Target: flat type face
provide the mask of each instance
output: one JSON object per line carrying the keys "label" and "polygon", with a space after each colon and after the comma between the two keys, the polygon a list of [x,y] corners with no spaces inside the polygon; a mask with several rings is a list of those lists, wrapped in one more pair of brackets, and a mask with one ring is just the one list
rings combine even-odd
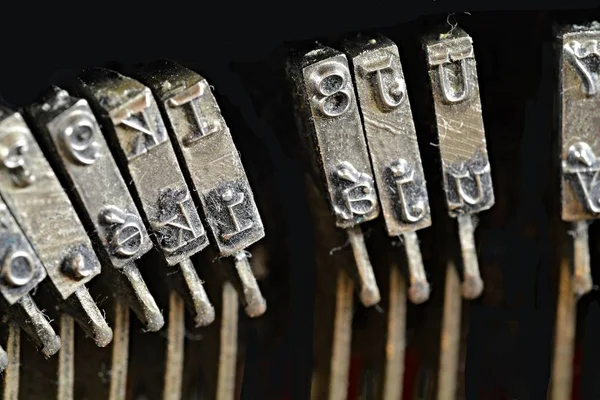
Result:
{"label": "flat type face", "polygon": [[37,286],[46,276],[46,272],[41,262],[3,200],[0,197],[0,292],[8,304],[13,304]]}
{"label": "flat type face", "polygon": [[444,186],[449,214],[455,216],[476,213],[490,208],[494,203],[494,196],[491,178],[491,170],[488,158],[481,108],[476,66],[471,38],[460,29],[456,29],[452,35],[443,34],[425,43],[425,47],[433,96],[437,127],[439,146],[442,164]]}
{"label": "flat type face", "polygon": [[150,89],[135,80],[105,69],[95,69],[84,72],[80,77],[83,93],[96,103],[106,117],[104,121],[105,134],[109,135],[116,148],[122,163],[127,171],[150,228],[155,235],[157,243],[169,265],[174,265],[196,253],[208,245],[207,236],[187,186],[158,108]]}
{"label": "flat type face", "polygon": [[182,157],[182,163],[184,170],[191,178],[194,190],[198,195],[203,207],[207,222],[221,255],[233,255],[264,237],[264,228],[241,160],[223,116],[206,80],[196,73],[167,60],[161,60],[150,64],[141,69],[141,78],[152,89],[167,117],[166,122],[171,129],[174,139],[174,143]]}
{"label": "flat type face", "polygon": [[86,100],[72,97],[65,91],[54,87],[41,99],[28,108],[38,127],[43,140],[50,150],[52,160],[60,171],[68,178],[69,188],[74,194],[78,204],[85,212],[87,219],[101,244],[105,254],[113,267],[119,268],[143,255],[151,248],[152,244],[131,196],[121,175],[94,116]]}
{"label": "flat type face", "polygon": [[381,35],[370,38],[355,39],[344,43],[344,48],[351,61],[358,98],[369,150],[382,209],[389,235],[396,236],[430,226],[431,222],[427,191],[417,140],[416,132],[397,47],[393,42]]}
{"label": "flat type face", "polygon": [[100,263],[92,249],[90,241],[71,203],[21,115],[3,107],[0,111],[0,154],[2,158],[0,166],[0,194],[26,235],[46,269],[48,276],[60,294],[65,299],[95,276],[100,273]]}
{"label": "flat type face", "polygon": [[595,23],[585,27],[569,27],[560,35],[560,84],[559,88],[561,109],[560,118],[561,157],[562,165],[562,219],[568,221],[594,219],[600,217],[600,184],[598,177],[600,170],[600,163],[596,157],[600,152],[600,139],[598,133],[600,122],[600,100],[598,75],[600,71],[600,24]]}
{"label": "flat type face", "polygon": [[321,174],[325,180],[325,185],[330,202],[330,206],[336,217],[336,225],[341,228],[348,228],[373,219],[379,215],[379,207],[374,180],[347,59],[344,55],[330,48],[320,47],[304,55],[291,66],[292,77],[299,86],[298,97],[298,116],[300,129],[306,129],[305,135],[309,135]]}

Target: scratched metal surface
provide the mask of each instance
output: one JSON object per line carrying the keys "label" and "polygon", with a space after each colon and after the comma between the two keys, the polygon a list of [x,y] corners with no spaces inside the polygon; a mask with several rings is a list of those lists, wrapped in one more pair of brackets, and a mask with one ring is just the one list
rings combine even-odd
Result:
{"label": "scratched metal surface", "polygon": [[[407,329],[402,391],[407,399],[436,398],[440,337],[446,272],[444,262],[457,244],[444,238],[455,236],[455,226],[447,216],[441,182],[433,127],[428,108],[432,101],[416,82],[426,82],[425,60],[416,59],[422,35],[431,26],[445,22],[446,14],[398,24],[398,14],[372,17],[356,12],[356,16],[332,30],[330,20],[297,30],[295,34],[281,22],[281,39],[273,39],[273,27],[262,37],[269,38],[251,53],[243,48],[260,32],[225,47],[231,55],[214,56],[224,49],[208,44],[207,53],[190,56],[190,46],[171,47],[170,54],[203,72],[219,90],[216,95],[244,160],[259,208],[264,204],[272,206],[264,216],[270,270],[261,284],[270,303],[269,313],[256,322],[241,318],[236,397],[247,399],[309,398],[313,361],[313,344],[318,342],[313,318],[315,303],[315,225],[311,218],[302,169],[295,161],[296,148],[280,138],[295,129],[281,83],[279,66],[286,48],[282,41],[330,36],[331,32],[375,28],[399,44],[416,126],[431,133],[418,139],[431,197],[432,228],[420,233],[424,262],[432,281],[432,298],[423,306],[407,305]],[[493,12],[454,16],[474,40],[482,108],[496,200],[495,206],[480,216],[477,232],[481,269],[486,288],[480,299],[462,307],[457,398],[512,399],[544,399],[551,382],[550,375],[558,275],[557,246],[568,240],[567,227],[560,223],[560,172],[553,160],[558,153],[556,128],[552,119],[556,71],[552,26],[555,21],[576,22],[592,12]],[[358,308],[354,314],[352,350],[347,391],[349,399],[370,398],[373,376],[380,376],[382,355],[375,355],[386,321],[377,311]],[[597,335],[600,329],[597,291],[578,301],[572,398],[595,398],[600,391]],[[128,398],[160,398],[163,385],[165,334],[142,334],[140,324],[132,320],[131,353]],[[218,353],[218,328],[187,331],[188,351],[195,356],[185,360],[184,394],[192,400],[214,385]],[[104,350],[78,338],[76,353],[76,398],[107,398],[91,388],[107,388],[107,363],[101,360]],[[26,74],[10,63],[0,81],[3,96],[20,105],[32,100],[50,77],[65,81],[77,71],[57,71],[51,61],[43,68],[39,63],[26,91],[16,77]],[[21,398],[42,398],[44,391],[54,397],[56,359],[47,362],[24,341],[22,383],[36,378],[37,385],[22,385]],[[130,48],[120,62],[133,62],[156,55],[163,47],[144,44]],[[150,274],[148,283],[160,306],[166,308],[169,300],[160,277]],[[61,60],[61,65],[98,65],[98,58],[72,54]],[[379,247],[384,227],[375,223],[368,227],[375,232],[366,238],[370,249]],[[374,260],[377,277],[385,276],[390,260]],[[598,226],[590,226],[590,243],[598,242]],[[402,260],[402,252],[388,248],[392,259]],[[592,243],[592,261],[598,259],[600,247]],[[388,284],[382,284],[384,313]],[[106,295],[108,290],[92,287],[91,292]],[[50,61],[67,55],[57,52]],[[142,261],[151,264],[154,253]],[[106,60],[117,57],[107,53]]]}

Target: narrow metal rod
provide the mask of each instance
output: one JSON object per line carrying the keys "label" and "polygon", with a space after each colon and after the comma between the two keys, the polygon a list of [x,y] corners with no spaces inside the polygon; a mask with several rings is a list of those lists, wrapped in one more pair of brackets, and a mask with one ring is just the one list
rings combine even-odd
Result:
{"label": "narrow metal rod", "polygon": [[102,313],[88,291],[87,287],[81,286],[77,291],[70,296],[65,302],[65,307],[68,312],[76,321],[86,334],[92,337],[97,346],[104,347],[108,345],[112,340],[113,334],[112,330],[108,325]]}
{"label": "narrow metal rod", "polygon": [[464,278],[462,286],[462,291],[464,299],[474,299],[480,296],[483,290],[484,285],[480,274],[474,235],[474,227],[471,215],[460,215],[457,217],[464,272]]}
{"label": "narrow metal rod", "polygon": [[575,294],[579,297],[591,291],[593,286],[590,264],[588,229],[588,221],[578,221],[573,224],[574,230],[573,234],[574,238],[574,270],[573,285]]}
{"label": "narrow metal rod", "polygon": [[409,271],[410,283],[410,287],[408,292],[408,296],[412,303],[416,304],[420,304],[427,301],[430,295],[430,286],[427,279],[419,246],[418,238],[416,232],[408,232],[403,234],[404,243],[406,250]]}
{"label": "narrow metal rod", "polygon": [[220,344],[218,374],[217,391],[216,400],[233,400],[235,393],[237,362],[238,312],[239,303],[238,294],[231,283],[225,282],[222,290],[222,304],[220,334]]}
{"label": "narrow metal rod", "polygon": [[354,227],[346,229],[346,230],[353,252],[358,274],[358,281],[359,297],[363,305],[367,307],[375,305],[381,300],[380,293],[366,247],[363,234],[360,227]]}
{"label": "narrow metal rod", "polygon": [[404,365],[406,340],[406,301],[407,293],[405,281],[397,266],[393,265],[390,270],[387,334],[384,383],[382,400],[396,400],[401,399],[403,388]]}
{"label": "narrow metal rod", "polygon": [[349,377],[351,345],[352,329],[352,319],[354,310],[353,303],[353,296],[354,286],[352,281],[345,271],[340,271],[338,275],[336,295],[334,330],[332,345],[333,349],[330,367],[331,371],[330,378],[330,383],[329,400],[345,400],[347,396],[347,384]]}
{"label": "narrow metal rod", "polygon": [[49,357],[57,353],[61,347],[61,340],[52,327],[44,314],[40,310],[30,295],[25,295],[16,303],[9,308],[9,313],[12,320],[19,323],[21,327],[34,341],[36,345],[41,346],[41,352],[45,357]]}
{"label": "narrow metal rod", "polygon": [[19,396],[20,354],[20,329],[18,325],[11,322],[9,325],[8,341],[7,345],[8,365],[5,371],[4,382],[3,400],[18,400]]}
{"label": "narrow metal rod", "polygon": [[185,334],[185,307],[184,302],[177,292],[171,290],[169,300],[169,314],[167,330],[167,353],[165,377],[163,399],[166,400],[179,400],[182,396],[182,385],[183,373]]}
{"label": "narrow metal rod", "polygon": [[115,305],[114,337],[112,344],[112,360],[111,364],[109,400],[119,400],[127,398],[126,397],[128,366],[129,346],[130,318],[130,313],[129,308],[122,298],[117,298]]}
{"label": "narrow metal rod", "polygon": [[187,299],[188,305],[193,311],[193,318],[197,327],[210,325],[215,320],[215,311],[205,290],[202,282],[199,278],[192,262],[189,258],[179,263],[180,272],[181,271],[186,293],[183,299]]}
{"label": "narrow metal rod", "polygon": [[123,267],[120,272],[120,280],[124,286],[127,302],[138,318],[142,323],[147,331],[155,332],[161,329],[164,324],[164,318],[154,298],[148,289],[146,284],[137,266],[132,262]]}
{"label": "narrow metal rod", "polygon": [[440,356],[437,400],[455,400],[456,396],[459,356],[462,300],[460,294],[460,278],[453,262],[449,262],[446,269],[446,276],[441,337],[440,348]]}
{"label": "narrow metal rod", "polygon": [[74,319],[69,315],[64,313],[60,315],[60,335],[62,339],[62,346],[59,353],[58,368],[58,392],[57,399],[62,400],[68,400],[73,399],[74,383],[74,377],[75,373],[74,368],[75,334]]}
{"label": "narrow metal rod", "polygon": [[576,329],[576,297],[573,288],[573,282],[568,259],[563,257],[560,264],[559,285],[559,289],[557,303],[557,314],[556,321],[554,350],[552,370],[551,389],[551,400],[562,400],[571,398],[573,372],[572,370]]}
{"label": "narrow metal rod", "polygon": [[256,278],[253,273],[248,258],[248,253],[244,251],[240,251],[234,258],[236,271],[241,282],[243,293],[243,299],[246,314],[250,317],[257,317],[262,315],[266,312],[267,304],[258,285]]}

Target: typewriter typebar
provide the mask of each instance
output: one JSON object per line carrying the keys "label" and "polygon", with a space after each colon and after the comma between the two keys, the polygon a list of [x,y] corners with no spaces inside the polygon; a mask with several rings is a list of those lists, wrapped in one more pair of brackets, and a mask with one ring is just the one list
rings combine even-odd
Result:
{"label": "typewriter typebar", "polygon": [[301,135],[309,149],[313,170],[320,176],[338,227],[346,230],[357,263],[359,296],[364,306],[371,306],[380,302],[380,294],[365,244],[360,224],[377,218],[379,214],[379,204],[365,137],[360,118],[351,75],[346,56],[330,47],[319,46],[308,52],[291,55],[288,65],[288,76],[294,91],[297,125]]}
{"label": "typewriter typebar", "polygon": [[[2,306],[7,312],[12,323],[16,323],[20,325],[40,348],[43,355],[49,357],[53,355],[60,349],[61,343],[60,339],[34,301],[30,294],[40,282],[44,280],[47,274],[37,255],[3,200],[0,197],[0,255],[1,269],[0,292],[2,296]],[[6,358],[0,354],[0,369],[3,370],[7,366],[3,362]]]}
{"label": "typewriter typebar", "polygon": [[430,290],[426,277],[416,231],[431,226],[431,221],[427,191],[411,109],[397,47],[391,40],[380,35],[366,36],[345,41],[343,47],[351,62],[363,122],[383,216],[389,236],[402,236],[407,255],[410,274],[410,283],[409,296],[413,303],[420,304],[428,299]]}
{"label": "typewriter typebar", "polygon": [[0,199],[0,253],[1,267],[0,274],[1,278],[0,283],[0,292],[5,302],[9,305],[13,305],[25,296],[41,282],[46,276],[46,272],[41,263],[24,234],[9,211],[5,203]]}
{"label": "typewriter typebar", "polygon": [[103,118],[101,122],[110,143],[114,144],[113,152],[122,166],[121,170],[132,187],[142,211],[147,227],[156,238],[156,243],[169,266],[178,265],[185,283],[183,296],[189,309],[193,314],[197,325],[209,325],[214,319],[214,310],[198,277],[189,257],[204,249],[208,244],[207,235],[180,168],[161,115],[150,89],[133,79],[107,69],[95,68],[84,71],[79,77],[79,89]]}
{"label": "typewriter typebar", "polygon": [[44,145],[49,149],[50,161],[66,182],[65,186],[74,204],[82,211],[81,218],[91,235],[97,252],[105,266],[111,266],[116,270],[111,272],[117,287],[123,291],[122,297],[126,299],[144,325],[146,330],[157,331],[164,325],[163,317],[138,270],[135,261],[152,248],[152,243],[131,196],[106,143],[99,126],[86,100],[71,96],[68,92],[57,87],[52,87],[27,109],[35,124]]}
{"label": "typewriter typebar", "polygon": [[463,266],[463,296],[468,299],[478,298],[483,289],[483,282],[480,275],[474,236],[474,228],[472,216],[477,213],[491,208],[494,203],[494,195],[483,124],[475,59],[471,37],[458,27],[450,33],[439,34],[424,43],[433,98],[442,169],[443,183],[449,215],[457,219]]}
{"label": "typewriter typebar", "polygon": [[232,256],[242,285],[243,299],[247,315],[254,317],[262,315],[266,310],[266,303],[250,267],[245,249],[265,236],[262,220],[255,203],[253,194],[238,152],[215,98],[206,79],[195,72],[168,60],[158,60],[141,67],[138,72],[141,80],[153,90],[164,113],[167,126],[172,136],[174,145],[181,156],[182,168],[189,178],[193,188],[193,193],[197,194],[214,241],[221,257]]}
{"label": "typewriter typebar", "polygon": [[98,346],[105,347],[112,339],[112,331],[84,285],[101,272],[100,263],[92,248],[91,243],[70,201],[20,113],[1,107],[0,112],[0,151],[4,156],[0,176],[0,194],[34,249],[43,264],[57,296],[62,300],[60,304],[66,313],[73,317]]}
{"label": "typewriter typebar", "polygon": [[574,247],[574,289],[576,294],[580,296],[592,290],[593,283],[591,274],[588,235],[588,227],[589,221],[600,217],[600,183],[597,178],[600,172],[600,162],[595,155],[600,152],[600,143],[598,139],[598,126],[600,126],[600,100],[598,75],[600,71],[598,60],[600,56],[600,24],[596,22],[585,26],[571,26],[562,30],[559,39],[560,59],[559,63],[560,143],[562,210],[562,220],[573,224]]}

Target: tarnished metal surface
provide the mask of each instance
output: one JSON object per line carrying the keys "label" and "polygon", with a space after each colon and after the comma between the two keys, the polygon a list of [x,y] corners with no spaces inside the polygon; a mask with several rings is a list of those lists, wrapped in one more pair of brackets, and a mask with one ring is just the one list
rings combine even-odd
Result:
{"label": "tarnished metal surface", "polygon": [[430,289],[425,274],[417,238],[414,232],[431,225],[431,219],[426,184],[420,156],[412,113],[397,47],[392,41],[380,35],[373,35],[345,41],[344,48],[350,59],[353,69],[360,110],[365,131],[383,216],[390,236],[403,236],[408,258],[411,277],[411,285],[409,293],[411,301],[418,304],[428,300]]}
{"label": "tarnished metal surface", "polygon": [[109,70],[97,68],[85,71],[79,76],[82,92],[97,108],[101,115],[104,132],[115,145],[115,150],[137,196],[145,217],[156,236],[157,243],[169,265],[174,265],[206,247],[208,243],[205,231],[182,174],[159,110],[150,90],[137,81]]}
{"label": "tarnished metal surface", "polygon": [[139,69],[140,79],[151,88],[157,97],[178,154],[185,174],[189,177],[194,193],[198,197],[220,256],[234,256],[242,288],[242,292],[247,314],[252,317],[261,316],[266,310],[266,302],[249,267],[245,250],[249,246],[264,237],[265,233],[252,191],[238,153],[228,128],[208,83],[202,76],[173,62],[166,60],[158,60]]}
{"label": "tarnished metal surface", "polygon": [[19,324],[30,336],[41,350],[45,356],[49,357],[59,350],[61,343],[60,339],[56,334],[29,294],[46,276],[46,271],[21,229],[0,197],[0,258],[2,263],[1,270],[0,292],[3,296],[5,305],[9,306],[7,311],[13,321]]}
{"label": "tarnished metal surface", "polygon": [[264,237],[264,228],[248,181],[239,155],[218,105],[205,78],[194,72],[175,63],[165,60],[146,65],[140,72],[141,79],[152,89],[165,112],[167,124],[171,129],[178,150],[182,156],[182,165],[189,176],[200,201],[215,242],[222,256],[232,256]]}
{"label": "tarnished metal surface", "polygon": [[82,220],[87,226],[95,245],[96,250],[106,266],[110,265],[118,271],[111,271],[113,276],[120,273],[124,275],[119,286],[126,298],[133,300],[132,307],[138,316],[145,324],[148,330],[155,331],[161,328],[164,323],[162,315],[139,273],[132,270],[137,268],[133,262],[152,249],[152,243],[146,230],[132,198],[113,158],[96,120],[86,100],[74,97],[64,90],[53,86],[33,104],[27,108],[50,154],[52,163],[65,179],[74,203],[80,208]]}
{"label": "tarnished metal surface", "polygon": [[30,242],[45,268],[51,282],[61,298],[71,304],[70,309],[77,321],[99,346],[105,346],[112,338],[112,332],[94,302],[80,303],[81,299],[89,296],[85,284],[100,273],[100,264],[89,239],[70,201],[20,113],[1,107],[0,112],[0,152],[4,154],[0,176],[0,194]]}
{"label": "tarnished metal surface", "polygon": [[8,308],[8,314],[13,321],[19,324],[21,328],[29,335],[45,357],[49,357],[57,353],[61,347],[61,338],[56,334],[47,317],[38,307],[30,295],[25,295],[15,304]]}
{"label": "tarnished metal surface", "polygon": [[46,272],[41,263],[24,234],[13,217],[5,204],[0,197],[0,254],[1,266],[0,273],[1,277],[0,284],[0,291],[5,301],[9,304],[13,304],[18,301],[21,297],[29,293],[40,282],[46,277]]}
{"label": "tarnished metal surface", "polygon": [[[295,101],[297,126],[308,150],[313,170],[322,180],[319,185],[329,200],[329,207],[335,217],[336,225],[341,228],[353,228],[364,222],[375,219],[379,214],[379,206],[373,174],[348,64],[346,56],[330,47],[318,46],[309,52],[292,55],[288,63],[287,71]],[[368,307],[378,303],[380,299],[379,290],[374,279],[359,279],[357,287],[362,302]],[[363,256],[356,259],[359,277],[373,276],[372,267],[366,253],[361,249],[354,250]],[[349,235],[362,235],[359,229],[354,229]],[[351,244],[362,243],[357,237],[352,237]]]}
{"label": "tarnished metal surface", "polygon": [[[121,171],[132,186],[144,216],[148,229],[152,231],[156,243],[161,250],[167,264],[171,266],[189,261],[189,257],[205,248],[208,244],[207,236],[182,173],[175,153],[170,141],[158,107],[150,90],[139,82],[110,70],[98,68],[85,71],[79,77],[79,85],[82,93],[89,98],[92,104],[103,117],[102,123],[105,133],[113,144],[121,165]],[[184,298],[191,301],[186,303],[197,319],[197,323],[209,323],[213,321],[206,319],[207,299],[200,281],[196,279],[194,286],[187,284],[183,286]],[[194,278],[188,275],[185,279]]]}
{"label": "tarnished metal surface", "polygon": [[372,35],[344,42],[344,48],[352,64],[359,104],[378,190],[382,213],[390,236],[397,236],[430,226],[431,220],[426,186],[411,109],[397,47],[391,40],[380,35]]}
{"label": "tarnished metal surface", "polygon": [[597,59],[600,55],[600,23],[595,22],[585,26],[572,26],[564,28],[558,38],[559,48],[559,92],[560,111],[559,115],[560,127],[559,139],[561,167],[562,220],[574,223],[574,277],[575,293],[580,296],[590,291],[593,285],[591,273],[587,230],[588,226],[587,220],[592,220],[600,217],[600,186],[596,180],[600,171],[600,164],[595,156],[600,150],[600,142],[597,137],[597,129],[600,119],[598,112],[600,102]]}
{"label": "tarnished metal surface", "polygon": [[463,296],[470,299],[478,297],[483,289],[473,235],[474,228],[470,215],[489,209],[494,203],[494,196],[482,117],[478,82],[472,40],[462,29],[457,28],[448,33],[443,33],[429,39],[424,43],[432,89],[439,148],[441,159],[444,188],[449,215],[458,219],[459,233],[463,256]]}
{"label": "tarnished metal surface", "polygon": [[338,227],[347,228],[376,218],[379,214],[379,206],[372,171],[349,68],[346,57],[334,49],[322,46],[296,57],[288,67],[289,75],[296,86],[298,106],[298,125],[302,130],[301,134],[306,136],[314,152],[313,156],[318,160],[316,164],[320,166],[318,173],[323,177],[327,196]]}
{"label": "tarnished metal surface", "polygon": [[[0,176],[0,194],[30,241],[46,269],[49,278],[64,300],[100,273],[100,265],[84,229],[67,196],[20,114],[6,108],[0,108],[0,153],[4,154]],[[25,182],[24,176],[28,177]]]}

